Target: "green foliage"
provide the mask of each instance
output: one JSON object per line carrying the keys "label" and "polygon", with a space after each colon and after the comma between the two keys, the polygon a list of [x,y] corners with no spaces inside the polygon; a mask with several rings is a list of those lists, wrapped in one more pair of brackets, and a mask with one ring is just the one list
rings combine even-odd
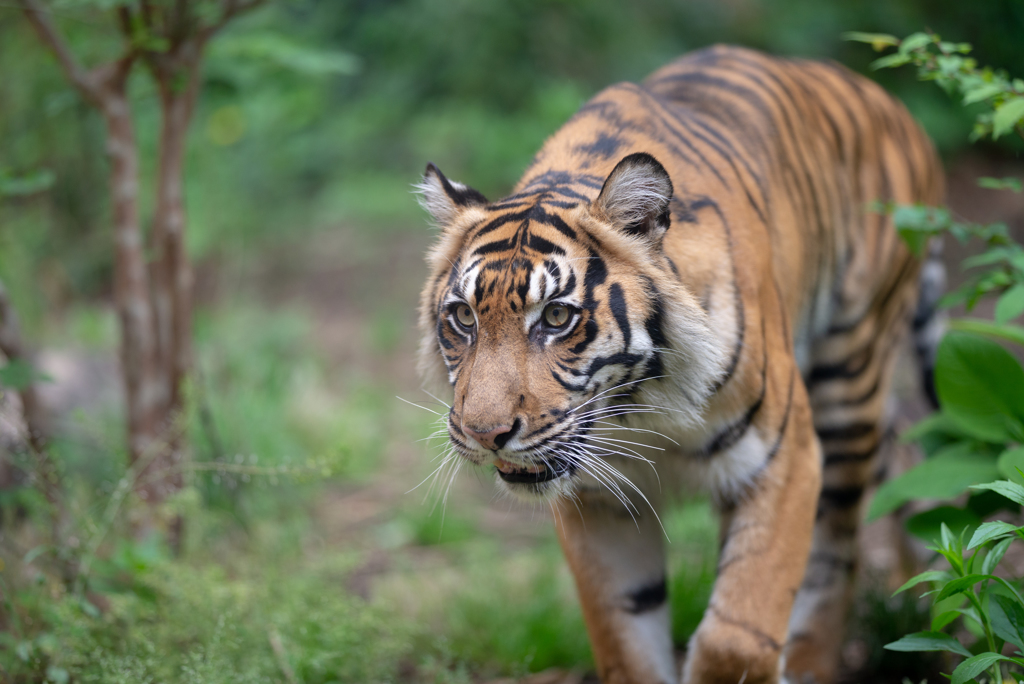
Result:
{"label": "green foliage", "polygon": [[50,379],[47,375],[41,372],[31,364],[21,359],[15,359],[0,367],[0,391],[5,387],[18,391],[26,388],[32,384]]}
{"label": "green foliage", "polygon": [[916,66],[920,80],[933,81],[951,95],[960,95],[964,106],[983,102],[987,110],[976,115],[972,139],[977,140],[990,136],[994,140],[1007,133],[1015,132],[1024,139],[1024,80],[1007,76],[1006,72],[978,66],[977,60],[967,56],[972,50],[970,43],[954,43],[942,40],[938,34],[919,32],[902,39],[883,34],[845,33],[845,39],[870,43],[877,52],[894,46],[897,52],[878,59],[871,64],[873,69],[889,68],[912,64]]}
{"label": "green foliage", "polygon": [[[782,54],[832,58],[859,69],[867,64],[854,46],[834,40],[845,26],[908,30],[924,24],[971,39],[986,59],[1020,70],[1024,62],[1018,43],[1022,9],[1018,0],[994,0],[969,6],[953,0],[874,0],[822,3],[809,0],[760,0],[737,11],[705,0],[690,3],[536,0],[456,2],[429,0],[347,3],[295,0],[268,5],[230,25],[209,47],[187,157],[188,246],[193,258],[211,260],[248,253],[270,240],[293,240],[311,230],[422,229],[422,216],[408,189],[431,159],[451,177],[469,183],[491,197],[507,193],[541,143],[591,95],[616,80],[637,80],[683,52],[718,42],[738,43]],[[105,296],[111,273],[106,168],[101,117],[78,98],[17,10],[0,8],[0,166],[16,170],[51,169],[54,175],[50,189],[0,206],[0,276],[16,294],[27,326],[35,332],[68,303]],[[105,30],[120,3],[106,0],[54,0],[53,17],[87,65],[113,57],[123,45]],[[899,73],[884,74],[885,85],[902,97],[946,152],[961,148],[968,116],[944,107],[944,98]],[[131,82],[131,107],[137,118],[144,188],[152,187],[157,126],[157,97],[141,77]],[[152,211],[152,197],[142,197],[144,223]],[[137,33],[132,39],[151,48],[152,36]]]}
{"label": "green foliage", "polygon": [[[949,209],[938,207],[888,205],[876,207],[891,214],[898,231],[913,251],[920,256],[931,239],[948,233],[960,241],[981,240],[986,247],[982,253],[963,262],[964,269],[979,269],[965,284],[942,299],[941,306],[963,303],[969,311],[983,296],[997,296],[994,322],[971,319],[953,322],[954,331],[941,340],[934,373],[942,412],[920,423],[906,437],[920,442],[928,458],[910,471],[881,485],[871,505],[868,518],[879,517],[914,499],[950,500],[962,494],[969,486],[1006,473],[1020,455],[1013,445],[1024,439],[1024,369],[1013,355],[989,338],[1024,343],[1024,327],[1011,322],[1024,314],[1024,248],[1011,239],[1005,223],[984,225],[954,220]],[[872,44],[877,51],[895,46],[896,52],[875,62],[876,67],[915,64],[920,78],[936,82],[948,92],[962,94],[966,104],[983,103],[990,109],[976,113],[975,137],[990,135],[997,138],[1001,130],[993,125],[994,116],[1017,96],[1019,81],[962,56],[972,51],[969,44],[944,42],[934,33],[915,33],[902,40],[886,34],[846,34],[848,39]],[[936,524],[944,522],[974,529],[980,522],[979,513],[991,514],[973,495],[963,507],[943,506],[914,517],[909,526],[920,535],[934,534]],[[1020,192],[1020,179],[985,179],[978,181],[984,188]]]}
{"label": "green foliage", "polygon": [[53,185],[55,178],[53,172],[46,170],[38,171],[22,176],[16,176],[0,166],[0,196],[14,197],[31,195],[48,189]]}
{"label": "green foliage", "polygon": [[8,681],[44,681],[43,673],[63,672],[74,682],[142,682],[223,683],[280,681],[285,667],[301,682],[325,684],[334,681],[394,681],[403,658],[409,655],[416,634],[414,626],[388,606],[368,604],[337,589],[337,581],[345,575],[345,566],[293,569],[281,564],[236,570],[231,576],[217,566],[161,561],[133,568],[133,589],[105,593],[103,613],[83,597],[70,593],[48,596],[47,587],[22,589],[10,601],[21,616],[21,626],[4,633],[0,664]]}
{"label": "green foliage", "polygon": [[[1003,682],[1003,671],[1024,668],[1024,603],[1018,583],[993,574],[1013,540],[1024,540],[1024,528],[1002,520],[984,520],[1002,508],[1018,512],[1024,501],[1024,452],[1018,444],[1024,440],[1024,366],[997,341],[1024,342],[1024,327],[1010,323],[1024,314],[1024,249],[1010,238],[1005,224],[980,225],[956,221],[944,208],[888,206],[898,230],[918,256],[933,237],[949,233],[962,242],[975,238],[984,241],[985,252],[964,261],[963,268],[980,268],[980,272],[944,300],[945,305],[962,301],[969,311],[983,296],[997,296],[994,321],[958,320],[940,343],[935,365],[935,380],[941,411],[918,424],[903,438],[918,441],[927,455],[924,462],[880,487],[871,505],[870,516],[877,517],[913,499],[950,500],[969,492],[966,504],[941,506],[915,516],[907,524],[913,532],[926,537],[938,526],[935,551],[945,559],[950,570],[930,570],[911,579],[897,593],[928,582],[934,615],[930,631],[913,633],[887,645],[888,650],[917,652],[942,651],[964,658],[951,673],[952,684],[963,684],[989,672],[989,681]],[[978,105],[972,138],[997,138],[1013,130],[1024,138],[1024,82],[987,67],[979,68],[968,44],[944,42],[933,33],[915,33],[901,40],[889,35],[847,34],[848,39],[870,43],[877,51],[895,47],[896,52],[873,62],[875,68],[915,64],[920,79],[934,81],[948,93],[961,95],[964,105]],[[1021,192],[1020,179],[980,179],[980,186],[1001,191]],[[1000,474],[1018,479],[989,482]],[[950,526],[963,531],[958,538],[952,534]],[[965,548],[962,538],[969,533],[971,538]],[[1002,654],[1011,645],[1011,656]]]}
{"label": "green foliage", "polygon": [[447,647],[457,659],[473,663],[485,672],[504,673],[518,676],[556,666],[592,667],[589,643],[571,579],[554,547],[542,556],[524,560],[508,559],[513,567],[503,572],[500,584],[494,581],[495,567],[489,552],[480,560],[467,559],[472,567],[465,581],[446,607],[445,628]]}
{"label": "green foliage", "polygon": [[[951,571],[927,571],[914,577],[897,590],[897,594],[927,583],[932,589],[921,596],[931,596],[934,614],[931,630],[907,635],[885,647],[892,651],[918,652],[941,651],[961,656],[965,659],[952,671],[952,681],[963,684],[990,670],[994,682],[1002,682],[1003,664],[1024,668],[1024,601],[1017,584],[992,574],[1013,540],[1024,540],[1024,527],[994,520],[980,526],[965,548],[962,535],[956,538],[944,523],[941,527],[941,542],[933,549],[947,561]],[[980,486],[975,489],[994,489],[1018,502],[1024,501],[1024,487],[1013,482],[1003,481]],[[979,638],[969,647],[962,643],[965,634],[977,634]],[[1004,644],[1017,647],[1013,656],[1003,656]],[[954,628],[956,636],[941,630]],[[962,624],[965,629],[955,630],[956,624]]]}
{"label": "green foliage", "polygon": [[670,569],[669,582],[669,595],[673,642],[679,646],[685,645],[696,630],[707,608],[717,571],[717,523],[708,504],[703,502],[695,502],[669,511],[662,517],[670,543],[667,549]]}

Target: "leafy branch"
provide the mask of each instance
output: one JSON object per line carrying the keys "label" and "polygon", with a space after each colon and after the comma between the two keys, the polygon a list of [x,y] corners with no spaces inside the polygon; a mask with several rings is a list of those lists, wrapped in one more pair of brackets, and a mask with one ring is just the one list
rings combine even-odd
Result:
{"label": "leafy branch", "polygon": [[1024,79],[1010,77],[1003,71],[986,66],[979,67],[976,60],[968,55],[972,49],[971,44],[943,41],[939,35],[931,32],[917,32],[901,40],[892,35],[855,32],[843,34],[844,39],[871,44],[879,52],[892,48],[897,51],[873,61],[872,69],[891,68],[912,64],[916,66],[920,80],[933,81],[952,96],[959,95],[964,106],[982,102],[989,109],[977,116],[971,139],[977,140],[990,136],[994,140],[1013,130],[1024,140]]}

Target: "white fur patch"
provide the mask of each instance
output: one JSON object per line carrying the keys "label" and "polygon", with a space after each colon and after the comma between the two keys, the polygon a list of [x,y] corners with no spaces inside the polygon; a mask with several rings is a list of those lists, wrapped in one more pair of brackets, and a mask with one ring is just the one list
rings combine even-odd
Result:
{"label": "white fur patch", "polygon": [[[453,222],[459,213],[460,209],[451,199],[445,191],[440,179],[435,173],[427,173],[419,183],[413,185],[413,191],[417,196],[417,201],[431,216],[438,227],[442,228]],[[464,185],[449,180],[450,185],[457,190],[465,189]]]}
{"label": "white fur patch", "polygon": [[648,165],[636,164],[616,171],[599,198],[603,211],[617,227],[627,226],[648,221],[661,213],[671,199],[672,188],[667,179],[654,173]]}
{"label": "white fur patch", "polygon": [[712,456],[703,470],[705,483],[714,496],[729,500],[735,500],[742,497],[752,484],[764,466],[768,448],[758,434],[756,427],[751,426],[743,437],[732,447],[726,451]]}
{"label": "white fur patch", "polygon": [[649,665],[656,675],[656,681],[667,684],[677,682],[678,678],[673,653],[669,605],[667,602],[657,609],[629,618],[630,626],[628,636],[631,647],[639,654],[644,654],[644,662]]}

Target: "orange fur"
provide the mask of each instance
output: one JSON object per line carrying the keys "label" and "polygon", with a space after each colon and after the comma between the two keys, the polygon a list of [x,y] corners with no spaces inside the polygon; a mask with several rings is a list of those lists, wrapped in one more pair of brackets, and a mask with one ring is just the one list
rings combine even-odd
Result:
{"label": "orange fur", "polygon": [[[906,328],[916,295],[917,263],[897,238],[888,218],[868,210],[872,201],[938,203],[943,195],[941,171],[930,143],[905,110],[876,85],[833,64],[777,59],[739,48],[715,47],[685,57],[652,74],[642,85],[618,84],[599,93],[546,142],[509,198],[492,203],[429,166],[422,199],[442,228],[421,302],[421,370],[453,388],[448,430],[458,454],[478,464],[497,464],[499,484],[520,496],[553,499],[559,507],[559,536],[575,575],[599,670],[606,682],[675,681],[664,638],[664,559],[655,512],[660,502],[648,465],[656,469],[664,486],[697,479],[710,488],[724,515],[720,570],[708,612],[692,640],[684,682],[775,682],[783,663],[801,682],[832,680],[853,567],[850,540],[883,427],[882,414],[896,344]],[[572,319],[563,329],[548,323],[549,306],[568,306]],[[458,322],[458,306],[471,307],[472,325]],[[472,438],[497,435],[490,447]]]}

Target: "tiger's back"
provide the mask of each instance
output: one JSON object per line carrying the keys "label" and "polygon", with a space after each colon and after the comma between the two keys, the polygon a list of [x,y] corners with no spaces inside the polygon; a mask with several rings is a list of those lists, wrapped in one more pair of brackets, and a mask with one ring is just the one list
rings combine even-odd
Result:
{"label": "tiger's back", "polygon": [[612,86],[594,97],[542,148],[513,193],[542,185],[562,171],[567,178],[580,171],[570,186],[590,202],[620,158],[637,148],[650,152],[667,168],[675,186],[672,222],[685,228],[666,235],[666,249],[701,259],[688,225],[700,225],[699,213],[710,206],[729,223],[731,241],[719,244],[720,252],[737,251],[734,261],[761,266],[759,257],[772,255],[771,267],[786,298],[787,312],[794,324],[795,351],[804,370],[811,365],[811,341],[823,336],[830,327],[850,326],[864,316],[880,274],[900,269],[909,257],[883,214],[869,208],[875,202],[940,204],[944,193],[941,167],[930,141],[905,109],[879,86],[837,64],[775,58],[747,49],[718,46],[687,55],[655,72],[640,85],[626,83]]}
{"label": "tiger's back", "polygon": [[898,239],[888,217],[869,208],[873,201],[938,204],[943,182],[933,147],[902,106],[874,84],[834,64],[778,59],[740,48],[714,47],[687,56],[653,73],[642,85],[618,84],[600,92],[546,142],[510,196],[494,203],[429,168],[424,183],[425,203],[444,228],[421,307],[423,368],[445,376],[455,391],[448,429],[460,454],[475,463],[495,463],[503,486],[524,495],[559,497],[558,533],[576,580],[602,678],[611,681],[676,681],[667,634],[663,542],[656,518],[635,504],[625,518],[614,500],[636,499],[624,481],[655,510],[659,500],[654,483],[616,443],[623,435],[662,472],[703,482],[722,511],[723,539],[719,575],[708,611],[693,640],[683,679],[692,682],[776,681],[785,652],[789,672],[827,682],[833,675],[851,587],[859,506],[884,429],[883,412],[896,350],[915,307],[918,264]]}

